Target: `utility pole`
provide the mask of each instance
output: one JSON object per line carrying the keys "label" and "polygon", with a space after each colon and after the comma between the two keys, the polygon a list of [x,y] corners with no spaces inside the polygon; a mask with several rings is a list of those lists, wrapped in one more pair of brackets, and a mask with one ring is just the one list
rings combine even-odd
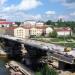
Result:
{"label": "utility pole", "polygon": [[65,45],[65,30],[64,32],[64,47]]}

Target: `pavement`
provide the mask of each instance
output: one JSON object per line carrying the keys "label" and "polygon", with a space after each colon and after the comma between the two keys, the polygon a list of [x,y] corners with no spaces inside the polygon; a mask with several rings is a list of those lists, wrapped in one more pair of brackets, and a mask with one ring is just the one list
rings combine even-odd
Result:
{"label": "pavement", "polygon": [[67,71],[60,71],[62,72],[58,75],[75,75],[75,72],[71,73],[73,72]]}

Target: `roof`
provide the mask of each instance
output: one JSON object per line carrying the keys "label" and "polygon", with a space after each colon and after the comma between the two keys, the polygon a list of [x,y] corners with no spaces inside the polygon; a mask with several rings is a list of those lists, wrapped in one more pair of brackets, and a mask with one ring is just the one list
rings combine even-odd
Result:
{"label": "roof", "polygon": [[54,29],[58,32],[61,31],[66,31],[64,32],[68,31],[71,31],[71,28],[67,27],[61,27],[63,28],[58,28]]}
{"label": "roof", "polygon": [[[48,27],[49,26],[35,26],[28,25],[24,26],[19,26],[25,29],[37,28],[38,29],[44,29]],[[17,28],[18,28],[18,27],[17,26]]]}
{"label": "roof", "polygon": [[48,27],[46,26],[36,26],[35,28],[40,29],[44,29]]}
{"label": "roof", "polygon": [[0,19],[0,21],[6,21],[6,19]]}
{"label": "roof", "polygon": [[7,30],[13,30],[18,27],[15,27],[17,26],[13,27],[9,27],[5,28]]}
{"label": "roof", "polygon": [[3,21],[5,22],[0,22],[0,24],[13,24],[13,22],[9,22]]}

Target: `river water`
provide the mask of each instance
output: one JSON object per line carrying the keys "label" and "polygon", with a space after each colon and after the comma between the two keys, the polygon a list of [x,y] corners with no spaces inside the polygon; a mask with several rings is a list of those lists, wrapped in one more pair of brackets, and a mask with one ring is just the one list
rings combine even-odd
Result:
{"label": "river water", "polygon": [[5,66],[6,62],[6,61],[0,58],[0,75],[10,75],[8,70],[7,70]]}

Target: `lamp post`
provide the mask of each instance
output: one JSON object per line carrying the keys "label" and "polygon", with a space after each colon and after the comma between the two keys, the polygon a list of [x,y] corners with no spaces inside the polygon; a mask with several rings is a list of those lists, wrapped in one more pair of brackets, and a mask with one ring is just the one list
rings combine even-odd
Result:
{"label": "lamp post", "polygon": [[65,45],[65,30],[64,32],[64,47]]}

